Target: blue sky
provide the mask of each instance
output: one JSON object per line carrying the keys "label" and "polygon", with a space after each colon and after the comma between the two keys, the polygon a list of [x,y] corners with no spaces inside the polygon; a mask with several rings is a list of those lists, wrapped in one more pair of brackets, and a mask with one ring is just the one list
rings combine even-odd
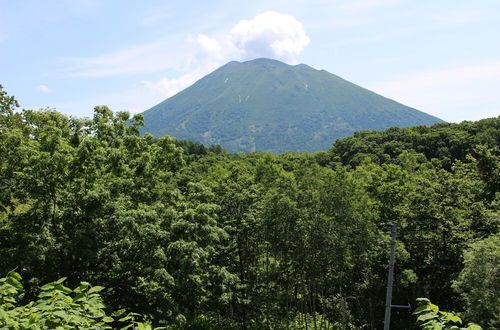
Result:
{"label": "blue sky", "polygon": [[52,107],[69,115],[91,116],[94,105],[106,104],[115,111],[141,112],[188,86],[204,75],[231,60],[246,60],[258,57],[271,57],[291,64],[305,63],[318,69],[324,69],[371,90],[448,121],[476,120],[500,115],[500,0],[392,0],[224,1],[152,1],[82,0],[22,1],[0,0],[0,82],[8,93],[17,97],[22,107],[34,109]]}

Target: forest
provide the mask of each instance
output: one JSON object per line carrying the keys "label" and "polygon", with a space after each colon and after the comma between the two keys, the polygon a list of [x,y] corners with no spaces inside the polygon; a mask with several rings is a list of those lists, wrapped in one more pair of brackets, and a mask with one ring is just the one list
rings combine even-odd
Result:
{"label": "forest", "polygon": [[[500,117],[462,123],[356,132],[353,136],[337,140],[329,150],[313,153],[230,153],[217,146],[206,147],[198,143],[139,133],[144,123],[142,115],[111,111],[107,106],[95,106],[93,118],[71,118],[54,110],[21,110],[16,100],[0,87],[0,327],[12,329],[81,328],[250,329],[381,329],[383,325],[389,254],[390,223],[397,223],[396,259],[393,294],[393,304],[409,305],[411,309],[392,309],[391,329],[440,329],[422,325],[423,321],[448,322],[458,315],[464,322],[448,329],[458,329],[472,321],[486,329],[500,329],[500,233]],[[436,312],[428,317],[417,316],[423,311]],[[437,305],[451,314],[436,313]],[[419,303],[425,304],[414,315]]]}

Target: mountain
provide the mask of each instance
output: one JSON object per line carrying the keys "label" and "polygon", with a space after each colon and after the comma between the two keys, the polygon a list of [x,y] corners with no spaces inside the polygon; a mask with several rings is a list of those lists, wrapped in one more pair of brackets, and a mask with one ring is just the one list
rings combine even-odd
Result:
{"label": "mountain", "polygon": [[204,77],[191,86],[144,112],[145,124],[142,132],[149,132],[156,136],[170,135],[180,139],[186,139],[208,144],[218,144],[232,152],[264,151],[283,152],[291,150],[298,151],[315,151],[328,149],[337,138],[344,137],[360,130],[383,130],[392,126],[404,127],[437,123],[442,120],[384,97],[347,81],[324,70],[317,70],[304,64],[294,66],[270,59],[257,59],[245,62],[230,62]]}

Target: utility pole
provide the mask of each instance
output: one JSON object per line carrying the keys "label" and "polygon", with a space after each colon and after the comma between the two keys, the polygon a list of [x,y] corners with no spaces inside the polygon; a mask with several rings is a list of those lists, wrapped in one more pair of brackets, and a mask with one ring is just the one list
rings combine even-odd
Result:
{"label": "utility pole", "polygon": [[389,330],[390,328],[391,311],[392,305],[392,299],[393,279],[394,275],[395,253],[395,248],[397,232],[397,224],[394,222],[390,222],[391,228],[390,234],[391,236],[390,247],[389,270],[388,274],[387,287],[385,309],[384,330]]}

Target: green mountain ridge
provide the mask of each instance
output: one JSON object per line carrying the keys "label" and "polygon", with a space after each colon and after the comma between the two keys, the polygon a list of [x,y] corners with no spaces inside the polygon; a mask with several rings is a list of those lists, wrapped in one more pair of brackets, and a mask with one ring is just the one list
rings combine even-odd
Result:
{"label": "green mountain ridge", "polygon": [[281,153],[289,150],[310,152],[328,149],[337,138],[348,136],[359,130],[381,130],[394,126],[404,127],[437,123],[442,120],[384,97],[347,81],[324,70],[317,70],[305,64],[289,65],[272,59],[256,59],[245,62],[230,62],[204,77],[191,86],[144,112],[145,124],[142,133],[149,132],[156,136],[170,135],[180,139],[186,139],[208,144],[218,144],[232,152],[269,151]]}

